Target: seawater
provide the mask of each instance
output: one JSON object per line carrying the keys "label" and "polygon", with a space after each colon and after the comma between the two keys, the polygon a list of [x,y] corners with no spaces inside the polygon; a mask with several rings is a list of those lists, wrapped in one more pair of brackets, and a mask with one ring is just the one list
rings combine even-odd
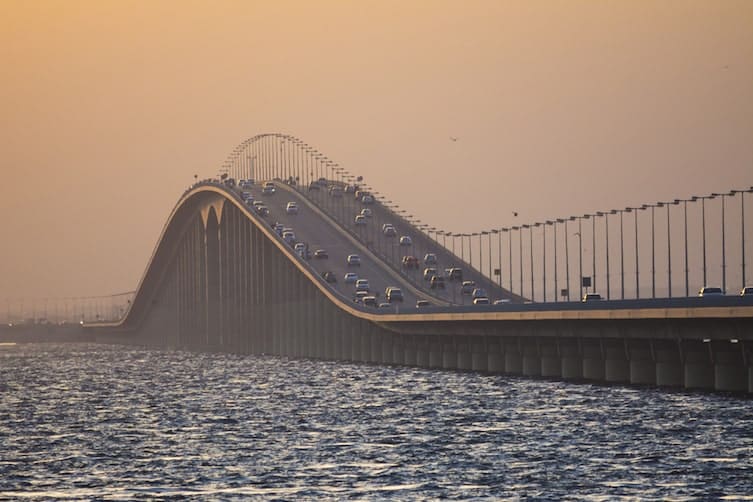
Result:
{"label": "seawater", "polygon": [[465,500],[534,499],[753,499],[753,401],[744,397],[533,380],[467,373],[271,357],[152,350],[120,346],[20,344],[0,348],[0,499],[249,499],[305,500],[309,499],[406,500],[447,499]]}

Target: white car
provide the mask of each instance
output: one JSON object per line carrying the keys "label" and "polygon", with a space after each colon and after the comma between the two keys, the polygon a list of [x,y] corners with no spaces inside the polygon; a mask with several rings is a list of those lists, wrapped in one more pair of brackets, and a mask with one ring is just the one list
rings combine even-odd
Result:
{"label": "white car", "polygon": [[360,215],[364,216],[365,217],[372,217],[372,210],[369,208],[364,208],[360,211]]}
{"label": "white car", "polygon": [[372,204],[374,201],[373,196],[369,195],[363,195],[361,199],[361,202],[364,204]]}
{"label": "white car", "polygon": [[358,214],[355,218],[355,225],[359,226],[362,225],[366,225],[366,220],[365,216]]}
{"label": "white car", "polygon": [[296,202],[288,202],[286,206],[286,213],[289,214],[298,214],[298,207]]}
{"label": "white car", "polygon": [[361,264],[361,260],[359,255],[355,254],[351,254],[349,255],[348,255],[346,260],[348,266],[360,266]]}
{"label": "white car", "polygon": [[344,278],[344,282],[347,284],[351,284],[355,283],[358,279],[358,275],[353,272],[349,272],[345,274]]}
{"label": "white car", "polygon": [[401,236],[399,241],[399,245],[404,246],[411,246],[412,244],[412,239],[408,236]]}
{"label": "white car", "polygon": [[489,305],[490,303],[488,298],[486,297],[478,297],[473,300],[473,304],[476,305]]}

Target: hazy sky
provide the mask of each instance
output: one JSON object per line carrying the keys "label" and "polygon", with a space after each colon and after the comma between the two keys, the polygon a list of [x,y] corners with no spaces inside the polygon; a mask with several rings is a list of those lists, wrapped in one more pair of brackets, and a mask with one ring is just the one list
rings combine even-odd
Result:
{"label": "hazy sky", "polygon": [[753,185],[753,1],[315,1],[58,1],[0,0],[0,170],[0,206],[4,219],[0,250],[0,298],[99,295],[135,289],[169,212],[194,175],[212,176],[230,151],[245,138],[263,132],[285,132],[303,139],[429,224],[452,231],[471,231],[510,224],[512,210],[525,222]]}

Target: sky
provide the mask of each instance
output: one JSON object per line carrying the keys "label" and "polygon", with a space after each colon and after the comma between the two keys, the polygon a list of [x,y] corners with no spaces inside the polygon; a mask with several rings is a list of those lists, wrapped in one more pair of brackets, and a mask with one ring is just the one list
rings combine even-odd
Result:
{"label": "sky", "polygon": [[442,1],[108,1],[0,0],[0,207],[4,220],[0,251],[0,299],[91,296],[130,291],[136,288],[170,211],[194,176],[211,177],[236,145],[258,133],[279,132],[298,136],[429,225],[452,231],[474,231],[513,224],[512,213],[519,212],[517,222],[528,222],[753,186],[753,2],[749,1]]}

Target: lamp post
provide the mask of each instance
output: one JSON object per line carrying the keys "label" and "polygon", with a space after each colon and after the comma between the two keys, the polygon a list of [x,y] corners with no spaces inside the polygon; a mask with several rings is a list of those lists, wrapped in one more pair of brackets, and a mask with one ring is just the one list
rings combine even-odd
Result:
{"label": "lamp post", "polygon": [[707,284],[707,264],[706,241],[706,236],[705,213],[705,199],[714,199],[717,194],[713,194],[709,196],[705,196],[697,197],[701,199],[702,213],[702,244],[703,266],[703,286],[705,287]]}
{"label": "lamp post", "polygon": [[512,227],[509,229],[505,229],[505,231],[509,231],[508,237],[509,249],[509,277],[510,291],[512,294],[513,288],[513,282],[512,259],[512,230],[516,227]]}
{"label": "lamp post", "polygon": [[571,298],[570,295],[570,287],[569,260],[569,247],[568,230],[567,226],[569,221],[574,220],[574,217],[570,217],[569,219],[564,219],[565,241],[565,255],[566,275],[567,297],[567,301],[569,302]]}
{"label": "lamp post", "polygon": [[[488,261],[489,279],[493,284],[492,268],[492,264],[491,235],[491,231],[482,231],[481,234],[487,236],[488,244]],[[479,237],[479,244],[481,247],[481,237]]]}
{"label": "lamp post", "polygon": [[651,267],[652,283],[652,298],[656,298],[655,289],[655,208],[656,206],[652,204],[651,205],[645,204],[641,206],[643,210],[650,208],[651,210],[651,235],[652,263]]}
{"label": "lamp post", "polygon": [[534,289],[534,269],[533,246],[533,227],[535,226],[537,227],[541,224],[536,223],[529,226],[530,248],[530,258],[531,280],[531,301],[534,301],[535,296]]}
{"label": "lamp post", "polygon": [[726,292],[726,252],[725,229],[725,196],[734,196],[735,191],[731,191],[733,192],[721,194],[721,204],[722,234],[722,291]]}
{"label": "lamp post", "polygon": [[753,185],[749,189],[740,191],[741,195],[741,235],[742,257],[742,286],[746,287],[747,283],[746,274],[745,247],[745,220],[744,199],[745,193],[753,193]]}
{"label": "lamp post", "polygon": [[522,251],[523,247],[522,243],[523,235],[523,229],[529,228],[529,224],[525,224],[520,226],[519,233],[519,251],[520,273],[520,283],[521,297],[523,294],[523,258]]}
{"label": "lamp post", "polygon": [[559,223],[563,220],[557,219],[553,221],[547,221],[547,224],[551,224],[553,227],[554,261],[554,295],[553,297],[555,302],[557,301],[559,292],[558,287],[558,269],[557,246],[557,223]]}
{"label": "lamp post", "polygon": [[586,217],[592,217],[592,280],[592,292],[596,292],[596,236],[596,214],[592,215],[586,215]]}
{"label": "lamp post", "polygon": [[584,297],[583,296],[583,288],[582,255],[582,217],[577,217],[578,221],[578,232],[574,235],[577,235],[579,240],[579,276],[580,294],[580,298]]}

